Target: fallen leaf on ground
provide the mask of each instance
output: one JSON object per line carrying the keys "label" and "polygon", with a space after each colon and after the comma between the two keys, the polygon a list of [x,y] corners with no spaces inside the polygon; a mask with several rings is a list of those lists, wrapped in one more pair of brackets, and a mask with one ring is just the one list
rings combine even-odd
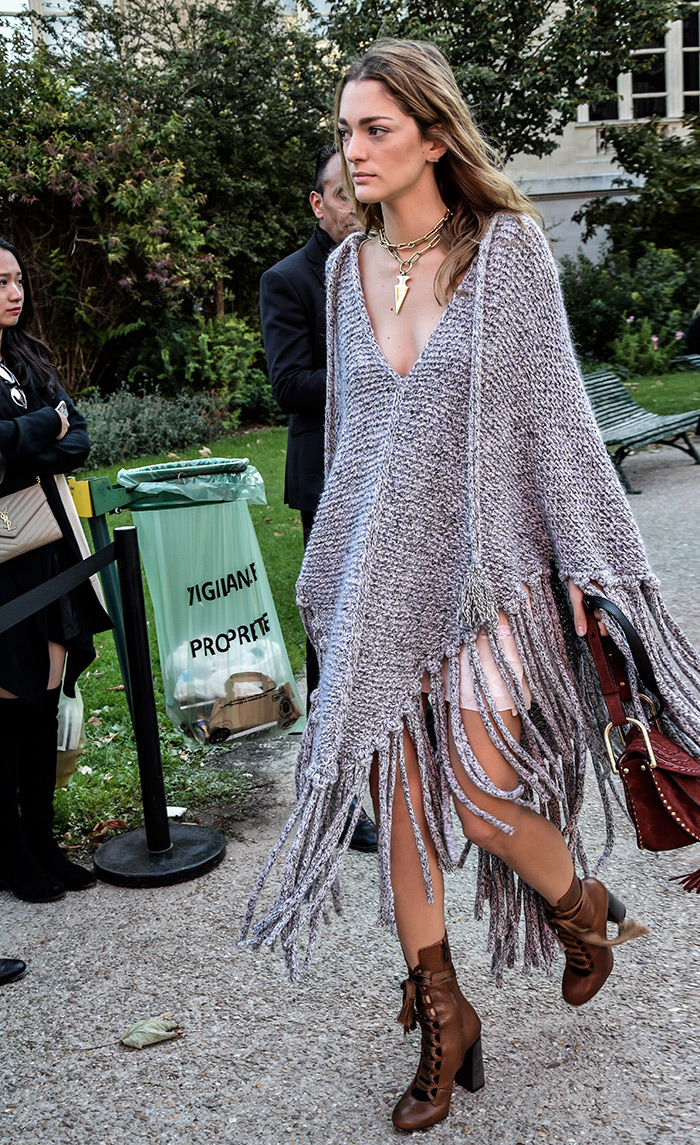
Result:
{"label": "fallen leaf on ground", "polygon": [[112,818],[98,822],[90,833],[90,838],[94,840],[102,838],[108,831],[115,830],[124,830],[128,829],[128,825],[121,819]]}
{"label": "fallen leaf on ground", "polygon": [[182,1031],[177,1022],[170,1020],[161,1015],[136,1022],[120,1039],[121,1043],[127,1046],[140,1049],[146,1046],[173,1039],[182,1036]]}

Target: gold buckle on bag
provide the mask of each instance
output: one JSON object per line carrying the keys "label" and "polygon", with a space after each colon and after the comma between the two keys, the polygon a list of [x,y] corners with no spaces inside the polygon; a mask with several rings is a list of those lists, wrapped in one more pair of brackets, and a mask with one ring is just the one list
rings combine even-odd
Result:
{"label": "gold buckle on bag", "polygon": [[[649,768],[653,769],[657,767],[654,753],[649,736],[647,728],[639,721],[633,718],[629,718],[626,724],[636,726],[642,733],[647,754]],[[610,731],[614,728],[618,731],[624,747],[626,744],[625,738],[620,728],[616,728],[612,722],[605,728],[605,741],[608,754],[613,772],[619,775],[619,769],[617,759],[616,761],[610,740]]]}
{"label": "gold buckle on bag", "polygon": [[656,709],[652,700],[646,695],[642,693],[639,693],[639,699],[645,702],[650,707],[652,719],[658,731],[661,732],[661,727],[656,714]]}

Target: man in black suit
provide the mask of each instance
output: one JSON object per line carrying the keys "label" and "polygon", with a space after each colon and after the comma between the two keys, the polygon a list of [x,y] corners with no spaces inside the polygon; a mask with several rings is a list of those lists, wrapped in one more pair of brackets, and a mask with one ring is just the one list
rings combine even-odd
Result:
{"label": "man in black suit", "polygon": [[[331,251],[349,234],[358,229],[357,218],[342,182],[340,155],[335,147],[325,147],[318,156],[313,192],[309,195],[311,207],[318,223],[310,239],[303,247],[277,263],[263,274],[260,283],[260,309],[262,333],[272,390],[282,411],[290,416],[285,479],[285,502],[300,512],[306,548],[323,486],[324,470],[324,417],[326,394],[325,262]],[[370,819],[362,812],[351,842],[352,848],[367,851],[376,850],[376,830]],[[318,664],[313,646],[307,641],[307,693],[309,698],[318,683]]]}

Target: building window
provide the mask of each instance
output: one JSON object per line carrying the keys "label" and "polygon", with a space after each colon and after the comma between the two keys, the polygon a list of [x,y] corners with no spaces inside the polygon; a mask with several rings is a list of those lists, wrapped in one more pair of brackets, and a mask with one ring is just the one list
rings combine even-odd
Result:
{"label": "building window", "polygon": [[618,98],[605,99],[597,105],[582,109],[583,114],[579,113],[579,122],[631,121],[655,116],[672,120],[700,112],[700,3],[694,12],[684,20],[671,22],[664,37],[641,48],[634,52],[635,64],[631,72],[618,76],[609,84],[611,93],[616,92]]}
{"label": "building window", "polygon": [[[41,41],[59,40],[64,35],[66,22],[74,20],[70,8],[71,0],[0,0],[0,34],[9,39],[18,31],[31,35],[35,44]],[[48,18],[43,22],[33,20],[30,27],[27,18],[30,13]]]}
{"label": "building window", "polygon": [[610,120],[615,120],[619,119],[620,102],[617,96],[618,86],[617,77],[614,77],[608,81],[607,86],[610,92],[610,98],[606,99],[595,105],[591,105],[589,109],[589,121]]}
{"label": "building window", "polygon": [[683,22],[682,41],[683,69],[683,109],[685,114],[697,114],[700,110],[700,12],[687,17]]}
{"label": "building window", "polygon": [[664,40],[662,39],[634,53],[641,67],[633,69],[631,78],[632,98],[632,118],[639,119],[654,116],[666,117],[667,111],[666,71],[666,53]]}
{"label": "building window", "polygon": [[29,6],[27,0],[0,0],[0,34],[6,39],[11,40],[14,32],[18,29],[19,25],[18,17],[26,17]]}

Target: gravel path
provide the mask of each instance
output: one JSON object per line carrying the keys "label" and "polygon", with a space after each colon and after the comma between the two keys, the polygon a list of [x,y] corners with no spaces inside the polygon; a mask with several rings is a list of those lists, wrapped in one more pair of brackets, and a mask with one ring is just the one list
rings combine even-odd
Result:
{"label": "gravel path", "polygon": [[[199,881],[153,890],[133,890],[104,885],[54,904],[30,905],[0,892],[1,953],[25,957],[31,968],[25,980],[1,990],[0,1145],[219,1145],[378,1145],[399,1140],[390,1123],[391,1106],[414,1073],[420,1043],[416,1033],[405,1040],[397,1023],[403,967],[396,943],[374,925],[377,896],[376,859],[351,852],[343,870],[345,917],[324,929],[312,973],[292,987],[277,956],[236,950],[235,939],[247,894],[290,808],[295,741],[290,739],[239,748],[236,764],[278,780],[271,794],[230,845],[222,865]],[[471,919],[473,869],[448,879],[449,931],[461,983],[483,1018],[486,1086],[477,1096],[457,1090],[448,1119],[419,1137],[427,1142],[490,1145],[691,1145],[700,1138],[698,1104],[700,981],[699,898],[681,891],[667,876],[698,866],[700,848],[658,857],[640,853],[621,815],[619,841],[607,880],[625,897],[630,913],[651,927],[652,935],[620,949],[610,984],[583,1010],[572,1010],[561,1000],[558,981],[511,972],[500,991],[491,984],[484,945],[486,925]],[[693,639],[700,644],[700,469],[669,449],[640,455],[626,466],[644,495],[630,498],[669,602]],[[138,1018],[169,1013],[184,1029],[183,1038],[138,1051],[120,1046],[119,1038]],[[595,800],[591,800],[584,825],[592,854],[603,833]]]}

